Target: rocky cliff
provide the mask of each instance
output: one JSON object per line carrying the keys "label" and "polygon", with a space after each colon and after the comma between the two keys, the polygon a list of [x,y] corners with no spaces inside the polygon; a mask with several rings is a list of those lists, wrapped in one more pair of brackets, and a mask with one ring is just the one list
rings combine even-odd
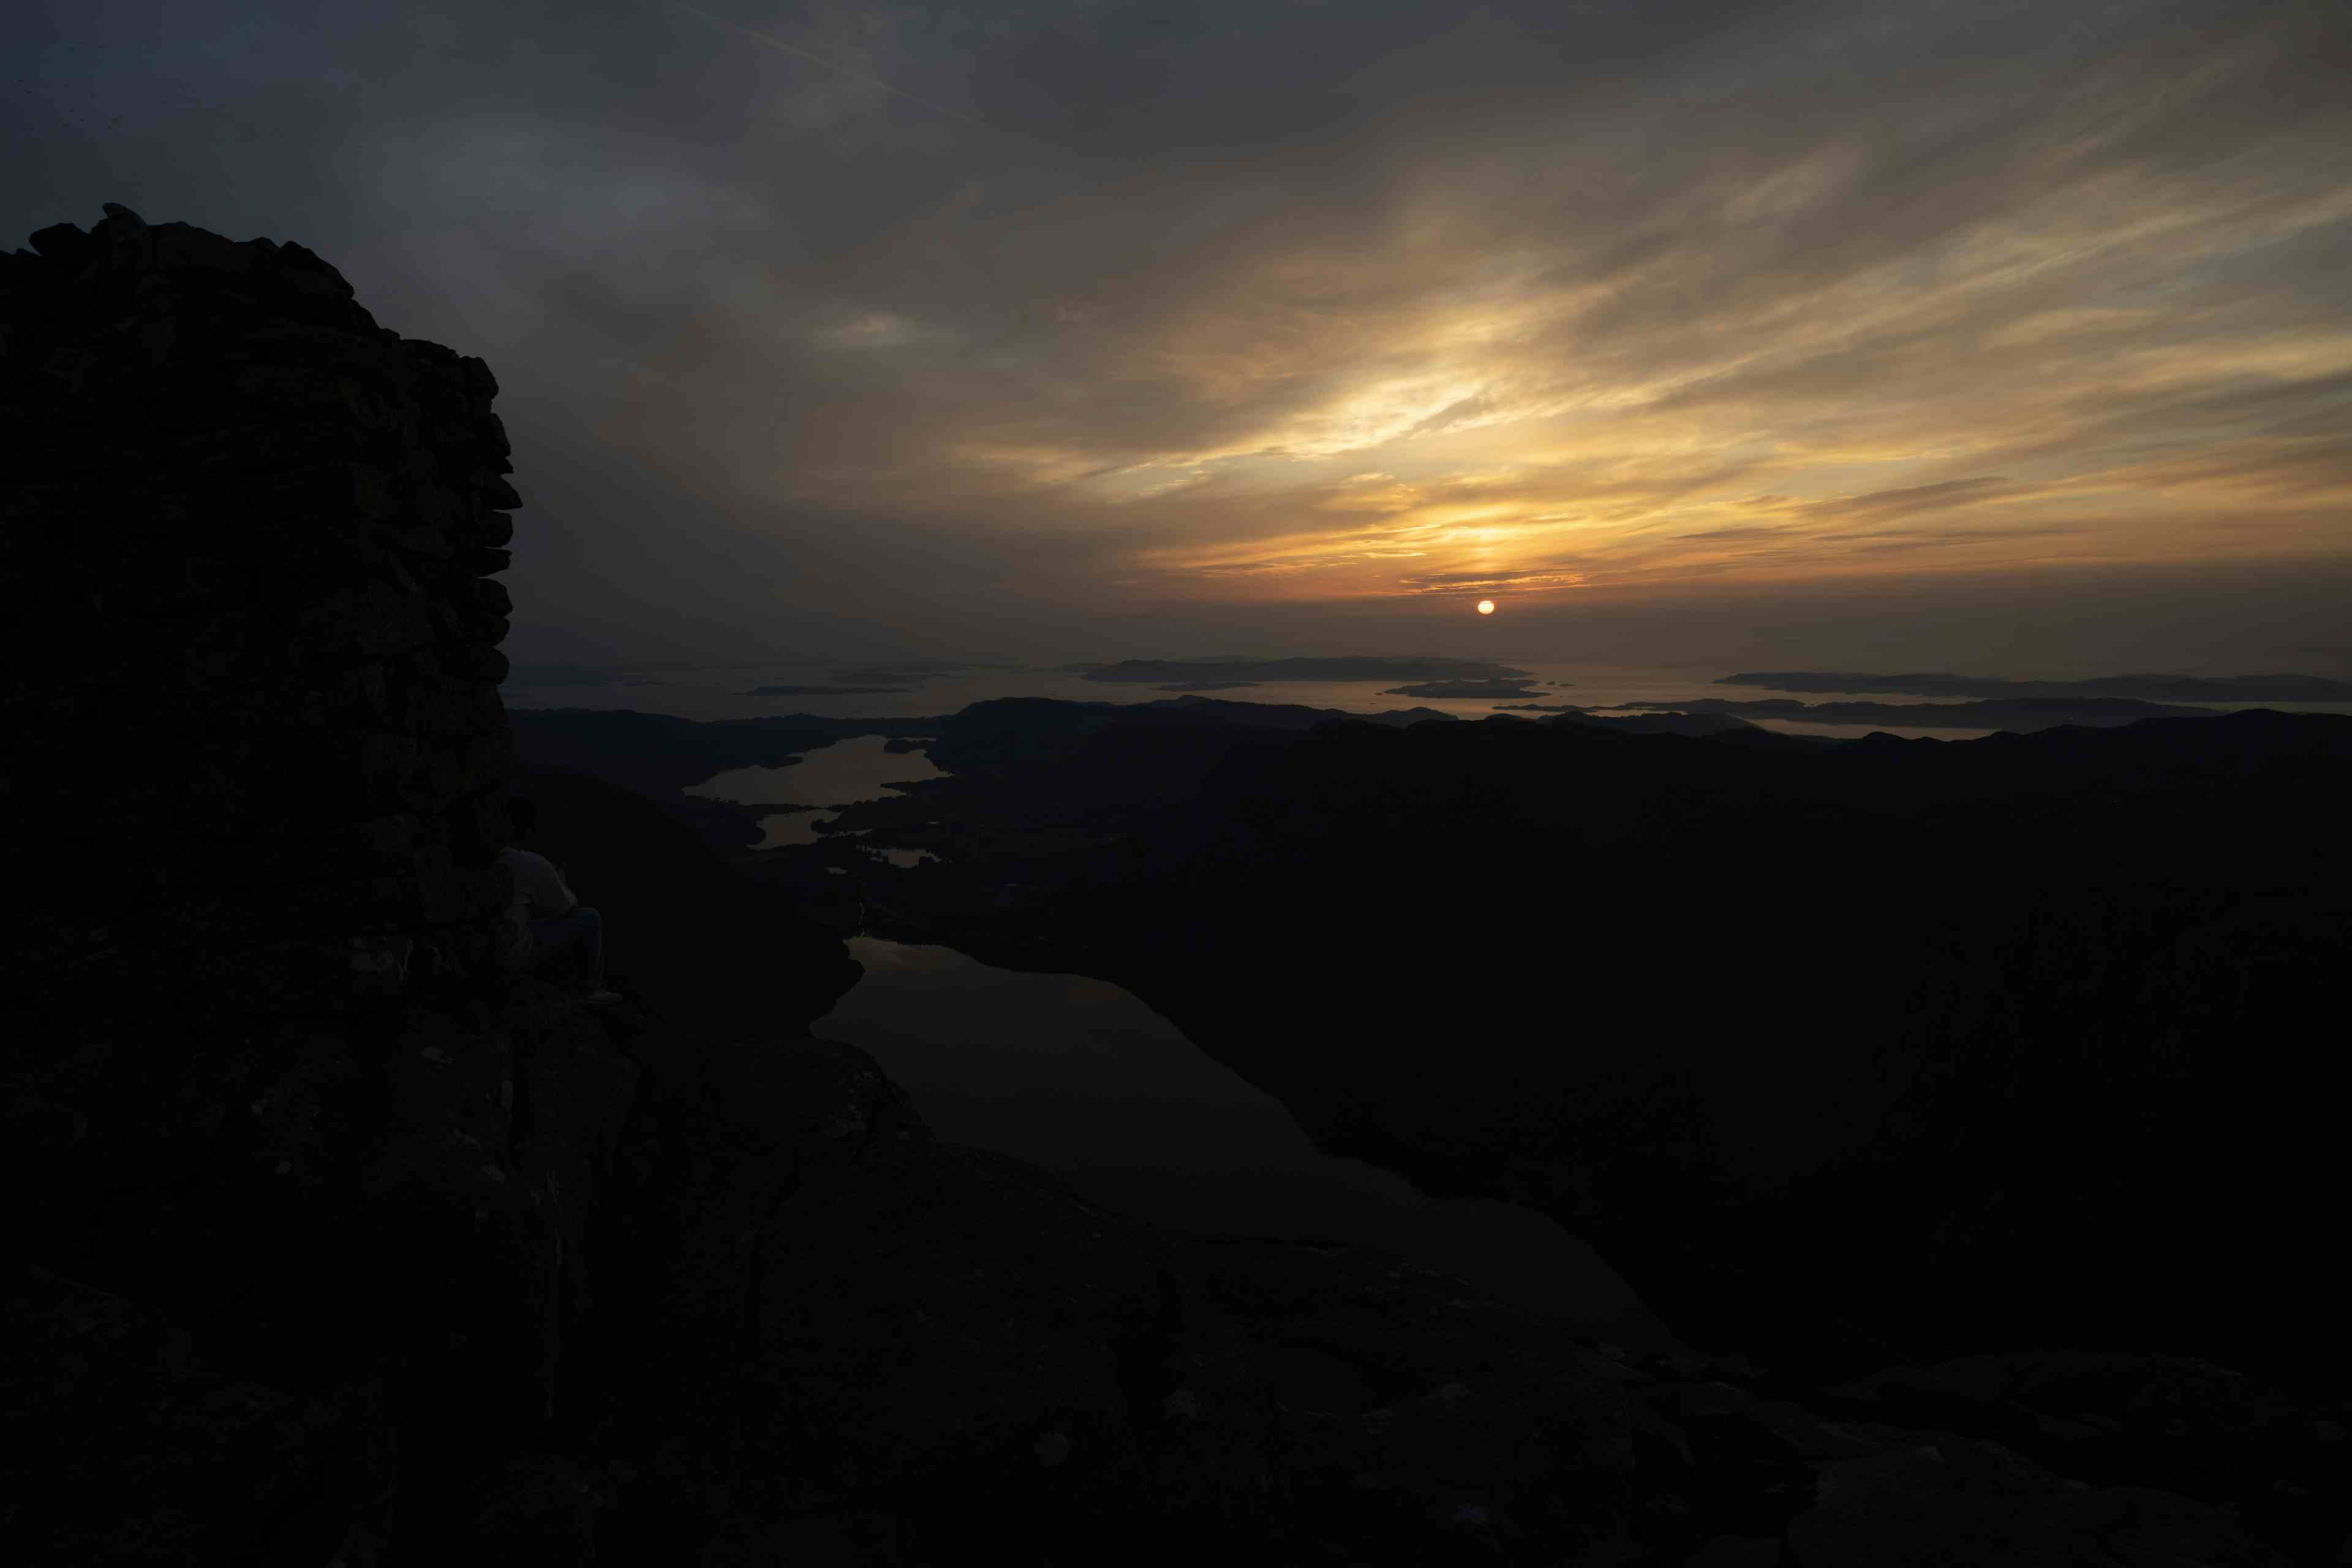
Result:
{"label": "rocky cliff", "polygon": [[[1366,1491],[1359,1472],[1463,1425],[1465,1395],[1429,1399],[1408,1324],[1444,1307],[1445,1286],[1354,1255],[1275,1248],[1320,1297],[1283,1321],[1391,1373],[1398,1408],[1286,1436],[1275,1390],[1297,1352],[1251,1334],[1252,1291],[1221,1282],[1231,1263],[1089,1207],[1038,1172],[936,1143],[867,1058],[804,1032],[856,973],[835,937],[799,922],[651,802],[572,773],[538,774],[548,847],[607,910],[614,964],[637,1002],[600,1011],[489,961],[504,887],[492,861],[514,773],[501,707],[508,453],[482,363],[378,328],[333,268],[299,247],[226,238],[115,209],[89,232],[61,224],[0,262],[0,390],[17,444],[1,546],[18,645],[9,667],[5,1133],[10,1181],[5,1426],[19,1466],[0,1524],[15,1562],[292,1563],[959,1561],[979,1542],[1019,1541],[1048,1562],[1283,1530],[1341,1541],[1395,1527],[1473,1548],[1493,1526],[1454,1521],[1449,1483],[1412,1470]],[[1478,1478],[1496,1518],[1563,1549],[1624,1534],[1625,1417],[1589,1351],[1515,1346],[1480,1395],[1483,1431],[1567,1468]]]}
{"label": "rocky cliff", "polygon": [[510,763],[497,690],[509,601],[499,584],[516,497],[485,364],[378,328],[335,270],[299,245],[236,244],[181,223],[152,226],[117,208],[92,233],[58,225],[5,260],[5,417],[15,440],[5,558],[12,621],[25,640],[5,676],[15,752],[5,798],[14,823],[38,829],[14,839],[9,871],[44,920],[6,954],[10,993],[26,1003],[177,994],[184,1005],[237,1016],[341,1011],[421,976],[461,973],[483,958],[485,922],[504,899],[488,865]]}
{"label": "rocky cliff", "polygon": [[[509,488],[486,368],[377,328],[334,269],[298,246],[229,240],[114,209],[90,233],[59,225],[0,263],[0,395],[19,443],[0,521],[16,648],[8,679],[5,1122],[10,1198],[0,1330],[0,1438],[17,1458],[0,1510],[0,1552],[16,1563],[382,1563],[1192,1562],[1209,1552],[1292,1562],[1885,1564],[1971,1534],[2006,1561],[2279,1562],[2213,1507],[2134,1485],[2137,1432],[2062,1469],[2021,1458],[2007,1440],[2053,1409],[2106,1404],[2147,1369],[2038,1363],[1911,1369],[1801,1406],[1745,1363],[1626,1357],[1376,1254],[1320,1245],[1173,1237],[1086,1205],[1040,1171],[938,1142],[865,1054],[805,1034],[856,974],[837,940],[794,920],[660,807],[584,774],[543,774],[548,847],[604,907],[633,1002],[606,1009],[489,963],[499,805],[513,782],[496,685]],[[2273,1413],[2221,1373],[2172,1368],[2164,1405],[2295,1458]]]}
{"label": "rocky cliff", "polygon": [[511,747],[495,685],[503,672],[509,466],[485,365],[378,327],[335,269],[299,246],[229,239],[111,207],[91,232],[59,224],[0,262],[0,405],[16,436],[0,553],[19,645],[6,672],[9,921],[0,983],[10,1024],[6,1145],[18,1240],[16,1321],[45,1352],[35,1442],[77,1481],[112,1465],[142,1478],[106,1496],[70,1484],[26,1490],[16,1520],[52,1561],[78,1529],[129,1556],[204,1560],[388,1528],[398,1435],[451,1377],[478,1378],[494,1424],[543,1398],[555,1340],[547,1326],[576,1211],[553,1200],[569,1158],[514,1136],[513,1097],[563,1055],[562,1077],[602,1081],[600,1115],[617,1116],[628,1068],[613,1050],[509,988],[490,965]]}

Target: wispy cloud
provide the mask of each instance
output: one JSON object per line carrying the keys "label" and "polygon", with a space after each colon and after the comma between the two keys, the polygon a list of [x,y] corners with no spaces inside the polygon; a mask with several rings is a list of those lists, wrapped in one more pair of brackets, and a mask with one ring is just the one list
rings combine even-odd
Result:
{"label": "wispy cloud", "polygon": [[[1424,614],[1454,595],[1585,606],[1696,583],[1771,603],[1809,584],[2352,555],[2352,316],[2342,286],[2352,246],[2346,12],[2297,0],[2136,0],[2097,8],[1813,0],[1578,6],[1511,0],[1457,15],[1412,4],[1098,5],[1055,0],[1014,13],[834,0],[782,11],[738,0],[600,9],[549,26],[533,8],[151,6],[140,54],[38,47],[39,80],[6,111],[25,146],[0,183],[24,229],[84,212],[98,189],[148,213],[319,244],[389,323],[492,358],[522,465],[562,475],[520,598],[625,625],[668,570],[678,626],[728,620],[750,638],[776,616],[982,628],[1061,620],[1114,633],[1171,605]],[[62,118],[84,103],[126,119],[96,137]]]}

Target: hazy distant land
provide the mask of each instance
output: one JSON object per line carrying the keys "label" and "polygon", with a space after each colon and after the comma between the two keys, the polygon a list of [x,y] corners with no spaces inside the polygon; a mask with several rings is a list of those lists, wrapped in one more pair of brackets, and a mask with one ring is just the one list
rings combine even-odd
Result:
{"label": "hazy distant land", "polygon": [[1541,694],[1538,689],[1523,680],[1505,679],[1448,679],[1429,681],[1384,689],[1381,695],[1397,695],[1428,699],[1491,699],[1511,697],[1534,697]]}
{"label": "hazy distant land", "polygon": [[1171,692],[1202,692],[1256,687],[1263,683],[1253,680],[1196,680],[1157,686],[1154,689]]}
{"label": "hazy distant land", "polygon": [[1847,672],[1781,671],[1733,673],[1712,682],[1792,692],[1870,691],[1924,697],[1996,698],[2100,697],[2179,702],[2227,702],[2276,700],[2352,703],[2352,681],[2294,673],[2221,677],[2146,674],[2130,674],[2071,680],[2018,680],[1944,673],[1875,674]]}
{"label": "hazy distant land", "polygon": [[1441,680],[1447,679],[1528,680],[1532,672],[1489,661],[1424,657],[1298,657],[1267,659],[1244,657],[1173,659],[1129,659],[1109,663],[1075,663],[1062,668],[1093,681],[1158,685],[1173,682]]}
{"label": "hazy distant land", "polygon": [[1612,705],[1592,710],[1671,710],[1692,714],[1738,715],[1832,724],[1897,724],[1909,727],[2004,729],[2122,724],[2147,718],[2208,718],[2216,716],[2214,710],[2122,698],[2037,696],[1947,703],[1904,704],[1853,700],[1808,704],[1794,699],[1734,700],[1703,699],[1682,701],[1642,701]]}
{"label": "hazy distant land", "polygon": [[1184,696],[1133,704],[1102,704],[1115,713],[1170,713],[1227,723],[1299,730],[1328,721],[1366,721],[1391,726],[1404,726],[1433,720],[1454,721],[1459,716],[1425,707],[1363,712],[1297,704],[1283,704],[1192,696]]}

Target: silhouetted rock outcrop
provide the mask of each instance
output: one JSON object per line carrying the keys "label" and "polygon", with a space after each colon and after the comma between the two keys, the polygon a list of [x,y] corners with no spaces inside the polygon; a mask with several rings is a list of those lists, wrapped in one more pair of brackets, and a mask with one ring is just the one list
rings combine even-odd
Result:
{"label": "silhouetted rock outcrop", "polygon": [[[335,270],[298,245],[236,244],[181,223],[151,226],[120,208],[90,234],[60,224],[0,262],[7,348],[0,405],[15,440],[5,563],[13,617],[29,652],[8,667],[10,882],[42,918],[7,944],[7,992],[24,1001],[177,991],[194,1007],[287,1013],[336,1009],[411,975],[460,973],[479,962],[504,892],[488,866],[507,790],[508,739],[498,698],[508,595],[484,574],[503,570],[516,496],[483,363],[378,329]],[[92,876],[92,864],[120,864],[124,880]],[[313,906],[334,912],[325,927],[301,918]]]}
{"label": "silhouetted rock outcrop", "polygon": [[[30,1445],[48,1465],[25,1489],[68,1517],[19,1516],[38,1561],[95,1552],[108,1513],[86,1489],[146,1466],[119,1445],[156,1444],[132,1524],[111,1539],[125,1561],[329,1550],[389,1528],[395,1432],[429,1439],[460,1425],[441,1412],[461,1392],[480,1430],[511,1436],[543,1400],[562,1339],[552,1310],[578,1213],[556,1194],[584,1143],[625,1107],[626,1062],[523,990],[492,983],[510,743],[497,694],[506,598],[507,452],[482,363],[376,328],[336,271],[300,246],[244,243],[115,209],[90,233],[58,225],[0,263],[0,398],[17,434],[4,556],[12,605],[45,658],[13,662],[8,679],[11,930],[5,948],[12,1232],[31,1268],[10,1332],[43,1340],[88,1384]],[[105,1399],[150,1404],[192,1447],[181,1454],[150,1425],[96,1426]],[[540,1110],[528,1131],[515,1124],[517,1094]]]}
{"label": "silhouetted rock outcrop", "polygon": [[[509,509],[518,505],[483,364],[377,328],[336,271],[299,246],[245,243],[115,210],[90,233],[58,225],[0,265],[0,405],[18,435],[0,550],[18,624],[46,656],[12,662],[7,683],[10,925],[0,971],[13,1250],[8,1341],[30,1359],[11,1380],[12,1452],[40,1455],[6,1523],[16,1561],[314,1561],[468,1531],[486,1475],[549,1487],[548,1417],[563,1367],[576,1363],[586,1228],[620,1129],[640,1108],[637,1063],[572,1000],[495,964],[512,748],[498,697]],[[822,1011],[856,973],[833,938],[771,923],[772,1007],[786,1030]]]}

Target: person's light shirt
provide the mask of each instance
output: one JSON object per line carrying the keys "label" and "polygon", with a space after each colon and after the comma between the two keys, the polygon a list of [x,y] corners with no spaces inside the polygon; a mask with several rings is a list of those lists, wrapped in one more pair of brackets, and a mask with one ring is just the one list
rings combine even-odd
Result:
{"label": "person's light shirt", "polygon": [[510,846],[500,852],[499,859],[511,874],[513,890],[508,914],[510,961],[527,961],[532,949],[531,920],[557,918],[571,913],[579,904],[559,870],[546,857]]}

